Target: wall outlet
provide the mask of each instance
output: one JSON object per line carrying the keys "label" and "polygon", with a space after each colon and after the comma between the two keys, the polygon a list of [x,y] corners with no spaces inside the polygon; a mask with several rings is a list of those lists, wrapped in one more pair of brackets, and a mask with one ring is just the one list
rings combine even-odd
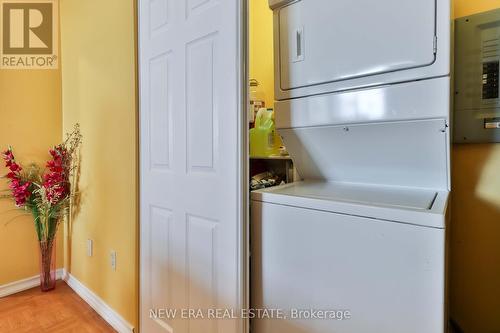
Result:
{"label": "wall outlet", "polygon": [[112,250],[110,256],[110,261],[111,267],[113,271],[116,271],[116,251]]}
{"label": "wall outlet", "polygon": [[92,257],[93,255],[93,241],[92,239],[88,239],[87,242],[87,255],[88,257]]}

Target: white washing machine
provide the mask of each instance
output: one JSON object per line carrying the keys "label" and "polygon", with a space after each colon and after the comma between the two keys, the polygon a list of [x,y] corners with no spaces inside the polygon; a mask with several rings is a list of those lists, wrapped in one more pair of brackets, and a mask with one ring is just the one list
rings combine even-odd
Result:
{"label": "white washing machine", "polygon": [[[251,193],[252,307],[283,310],[288,316],[272,319],[252,320],[252,331],[258,333],[442,333],[446,330],[446,246],[448,201],[450,186],[449,138],[450,80],[450,0],[444,0],[313,0],[269,0],[274,11],[276,83],[276,125],[303,181]],[[320,309],[327,318],[307,318],[308,314],[318,314]],[[349,317],[334,318],[330,315],[349,313]]]}
{"label": "white washing machine", "polygon": [[[307,181],[253,194],[252,204],[253,280],[252,306],[256,308],[279,309],[291,316],[287,319],[269,319],[255,320],[252,324],[255,333],[442,333],[445,327],[445,213],[447,208],[448,192],[384,186],[374,186]],[[306,316],[310,309],[349,313],[349,317],[312,319]],[[292,317],[295,310],[308,310],[302,317]]]}

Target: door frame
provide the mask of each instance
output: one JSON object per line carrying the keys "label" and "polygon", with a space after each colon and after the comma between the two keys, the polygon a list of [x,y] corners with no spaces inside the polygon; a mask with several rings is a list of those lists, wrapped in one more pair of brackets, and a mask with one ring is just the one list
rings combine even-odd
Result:
{"label": "door frame", "polygon": [[[238,111],[240,128],[238,137],[242,140],[239,144],[240,166],[239,170],[241,187],[240,190],[239,210],[241,218],[239,225],[240,227],[240,266],[240,291],[241,299],[240,304],[247,309],[251,308],[250,299],[250,258],[250,186],[249,182],[250,178],[249,170],[250,166],[248,113],[249,101],[249,88],[248,84],[249,80],[249,14],[249,0],[238,0],[239,16],[239,39],[238,44],[240,64],[242,66],[239,71],[240,76],[239,81],[241,86],[239,92],[240,110]],[[249,333],[251,325],[249,319],[242,319],[240,332]]]}
{"label": "door frame", "polygon": [[[248,86],[249,76],[249,0],[234,0],[238,2],[238,27],[239,27],[237,44],[239,52],[238,56],[241,67],[238,72],[240,85],[238,100],[239,99],[238,121],[240,126],[238,133],[239,159],[239,172],[240,186],[239,193],[240,197],[238,201],[240,206],[238,208],[240,217],[239,228],[239,246],[240,270],[239,275],[240,283],[239,287],[240,303],[244,309],[250,309],[250,210],[249,163],[249,133],[248,120],[249,90]],[[241,319],[240,333],[250,333],[250,319]]]}
{"label": "door frame", "polygon": [[[250,203],[249,186],[249,133],[247,113],[248,105],[249,55],[249,0],[237,0],[237,10],[236,15],[238,28],[236,45],[238,49],[237,55],[239,59],[240,66],[237,70],[240,87],[238,95],[238,127],[238,191],[239,195],[237,208],[239,217],[238,226],[238,250],[239,265],[238,278],[238,302],[243,309],[248,309],[250,305],[250,244],[249,240],[250,228],[250,222],[249,207]],[[137,218],[138,222],[137,229],[137,282],[138,330],[141,331],[142,325],[141,321],[142,295],[141,284],[142,276],[142,264],[141,241],[142,237],[141,210],[142,196],[141,175],[142,165],[140,156],[142,148],[141,137],[141,59],[140,55],[141,37],[141,23],[141,2],[146,0],[134,0],[135,14],[134,22],[136,27],[135,32],[136,83],[137,105],[137,168],[138,190],[137,203],[138,209]],[[239,324],[239,333],[248,333],[250,329],[250,319],[240,319]]]}

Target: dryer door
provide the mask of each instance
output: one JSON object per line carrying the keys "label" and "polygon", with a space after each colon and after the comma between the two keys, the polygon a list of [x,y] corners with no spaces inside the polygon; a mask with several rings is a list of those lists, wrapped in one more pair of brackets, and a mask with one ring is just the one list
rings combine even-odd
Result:
{"label": "dryer door", "polygon": [[435,62],[436,9],[436,0],[335,0],[319,0],[309,1],[301,0],[277,9],[275,13],[275,24],[278,29],[279,62],[280,90],[284,91],[386,73],[428,66]]}

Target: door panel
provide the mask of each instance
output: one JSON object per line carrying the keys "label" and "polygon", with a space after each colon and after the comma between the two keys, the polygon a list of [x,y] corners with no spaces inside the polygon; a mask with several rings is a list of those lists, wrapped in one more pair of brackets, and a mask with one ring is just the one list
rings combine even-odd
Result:
{"label": "door panel", "polygon": [[436,0],[378,0],[335,1],[329,0],[317,0],[313,1],[298,1],[280,9],[277,15],[279,34],[281,90],[286,90],[390,72],[430,65],[435,61],[434,47],[436,4]]}
{"label": "door panel", "polygon": [[[141,227],[141,332],[210,333],[232,333],[241,331],[242,323],[236,320],[182,319],[180,311],[184,309],[230,308],[239,310],[243,299],[241,223],[242,196],[241,181],[242,139],[241,84],[240,0],[139,0],[140,139]],[[178,312],[163,313],[149,310],[170,309]]]}
{"label": "door panel", "polygon": [[186,106],[187,110],[187,117],[188,167],[190,172],[195,171],[204,172],[211,171],[215,171],[215,163],[217,159],[217,142],[215,137],[217,134],[217,111],[214,106],[214,92],[215,86],[214,81],[214,52],[216,52],[216,34],[212,34],[193,41],[187,44],[186,56],[187,62],[186,66],[187,90]]}

